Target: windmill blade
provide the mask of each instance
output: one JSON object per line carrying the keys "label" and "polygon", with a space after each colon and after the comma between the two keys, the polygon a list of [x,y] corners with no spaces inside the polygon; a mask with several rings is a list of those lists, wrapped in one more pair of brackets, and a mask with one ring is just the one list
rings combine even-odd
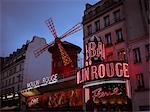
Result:
{"label": "windmill blade", "polygon": [[82,25],[83,24],[79,23],[77,24],[70,29],[61,36],[59,38],[61,39],[74,33],[82,29]]}
{"label": "windmill blade", "polygon": [[51,18],[50,18],[44,22],[47,24],[47,25],[52,34],[56,39],[57,37],[57,36],[54,24]]}
{"label": "windmill blade", "polygon": [[53,41],[51,42],[50,43],[43,46],[35,50],[34,49],[34,53],[35,57],[37,57],[49,48],[49,46],[50,46],[56,42]]}

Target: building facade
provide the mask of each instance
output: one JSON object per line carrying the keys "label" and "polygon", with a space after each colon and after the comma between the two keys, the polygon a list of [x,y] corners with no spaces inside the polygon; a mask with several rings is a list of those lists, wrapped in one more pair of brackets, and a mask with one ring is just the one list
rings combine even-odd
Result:
{"label": "building facade", "polygon": [[[40,56],[36,58],[33,53],[34,50],[45,45],[46,45],[46,43],[45,39],[35,36],[34,36],[32,41],[30,43],[29,41],[25,44],[21,47],[23,48],[18,49],[7,57],[2,57],[1,60],[1,75],[0,73],[1,78],[0,85],[1,85],[0,89],[1,101],[1,110],[16,110],[20,108],[20,91],[26,87],[27,82],[29,82],[38,79],[43,76],[49,76],[49,75],[51,71],[50,65],[51,61],[51,56],[48,52],[48,51],[44,53]],[[37,68],[43,68],[44,72],[39,69],[37,71]],[[42,64],[36,64],[40,62]],[[45,64],[48,66],[43,66]]]}
{"label": "building facade", "polygon": [[[129,69],[131,89],[131,95],[133,110],[136,111],[142,110],[140,111],[149,110],[150,105],[148,100],[149,96],[149,61],[149,57],[150,53],[148,31],[149,23],[148,12],[149,8],[148,4],[148,0],[102,0],[93,5],[90,4],[86,4],[86,8],[84,12],[83,21],[83,28],[84,38],[83,36],[84,44],[84,51],[86,55],[86,45],[88,41],[91,36],[95,35],[101,39],[104,42],[105,46],[105,60],[108,61],[114,61],[112,60],[128,62],[127,63],[129,64]],[[86,58],[84,55],[84,58],[85,62],[86,62]],[[85,67],[86,63],[84,63]]]}

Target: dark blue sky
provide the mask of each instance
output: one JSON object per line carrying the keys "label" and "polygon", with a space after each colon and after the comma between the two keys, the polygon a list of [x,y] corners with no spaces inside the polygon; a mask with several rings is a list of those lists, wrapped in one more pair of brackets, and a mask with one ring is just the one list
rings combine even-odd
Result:
{"label": "dark blue sky", "polygon": [[[0,0],[0,49],[0,56],[7,56],[18,48],[22,48],[20,47],[28,40],[32,40],[33,35],[44,37],[48,43],[54,39],[47,27],[44,21],[50,17],[52,18],[55,25],[58,36],[59,36],[74,25],[79,22],[82,22],[82,17],[84,13],[85,5],[86,3],[95,4],[95,3],[100,0]],[[65,40],[71,42],[81,47],[82,49],[83,43],[83,36],[82,29],[81,31],[66,38],[62,40]]]}

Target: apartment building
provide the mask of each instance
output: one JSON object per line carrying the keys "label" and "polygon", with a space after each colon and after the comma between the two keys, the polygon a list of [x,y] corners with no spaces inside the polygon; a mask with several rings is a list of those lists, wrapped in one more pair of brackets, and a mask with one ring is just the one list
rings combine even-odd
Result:
{"label": "apartment building", "polygon": [[143,111],[148,110],[150,109],[149,98],[149,73],[150,75],[149,68],[150,46],[149,42],[148,31],[149,24],[148,11],[149,11],[148,0],[102,0],[93,5],[89,4],[86,4],[86,8],[84,12],[83,21],[83,28],[84,38],[83,36],[84,44],[84,51],[86,51],[86,47],[85,47],[88,42],[89,38],[95,35],[101,39],[104,42],[105,46],[105,52],[106,56],[105,61],[115,61],[113,60],[127,62],[129,66],[130,81],[131,87],[131,95],[132,105],[133,111]]}
{"label": "apartment building", "polygon": [[[47,51],[46,51],[42,54],[36,58],[33,51],[42,46],[46,45],[46,42],[44,38],[39,38],[41,37],[34,36],[32,40],[33,41],[27,41],[25,45],[24,43],[21,48],[15,51],[7,57],[1,57],[1,75],[0,73],[1,78],[0,85],[1,85],[0,90],[0,95],[2,100],[1,110],[11,110],[15,109],[16,110],[20,108],[20,91],[25,88],[27,87],[27,83],[31,81],[39,79],[44,76],[49,76],[51,72],[51,56],[49,52]],[[43,71],[40,70],[43,69]]]}

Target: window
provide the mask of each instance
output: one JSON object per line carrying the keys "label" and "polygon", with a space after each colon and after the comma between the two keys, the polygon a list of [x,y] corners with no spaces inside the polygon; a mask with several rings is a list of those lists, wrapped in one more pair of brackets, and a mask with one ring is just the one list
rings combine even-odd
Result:
{"label": "window", "polygon": [[87,14],[91,16],[93,15],[93,12],[91,11]]}
{"label": "window", "polygon": [[124,50],[122,50],[118,52],[117,53],[118,60],[122,61],[126,61],[126,54]]}
{"label": "window", "polygon": [[98,13],[101,9],[100,10],[100,6],[97,6],[95,9],[95,13],[98,14]]}
{"label": "window", "polygon": [[95,22],[95,31],[99,31],[100,29],[100,21],[99,20]]}
{"label": "window", "polygon": [[16,67],[14,67],[14,69],[13,73],[16,73]]}
{"label": "window", "polygon": [[7,84],[7,79],[6,82],[6,87],[8,83]]}
{"label": "window", "polygon": [[109,16],[110,15],[104,17],[104,26],[106,27],[110,25],[110,21]]}
{"label": "window", "polygon": [[19,71],[23,70],[22,69],[22,64],[20,64],[19,67]]}
{"label": "window", "polygon": [[141,62],[140,49],[141,48],[135,48],[134,50],[133,48],[134,59],[134,63],[140,63]]}
{"label": "window", "polygon": [[116,38],[117,36],[116,41],[118,42],[122,42],[123,40],[122,29],[118,29],[117,31],[116,29]]}
{"label": "window", "polygon": [[120,20],[120,10],[118,10],[113,13],[114,15],[114,21],[116,22]]}
{"label": "window", "polygon": [[18,92],[20,89],[20,85],[18,83]]}
{"label": "window", "polygon": [[113,53],[111,53],[107,55],[107,61],[112,61],[113,59]]}
{"label": "window", "polygon": [[21,80],[21,74],[20,74],[16,77],[18,78],[18,82],[22,81]]}
{"label": "window", "polygon": [[109,33],[105,35],[106,42],[107,46],[110,45],[112,45],[111,33]]}
{"label": "window", "polygon": [[136,74],[136,76],[137,88],[138,89],[144,88],[144,80],[142,72],[141,74]]}
{"label": "window", "polygon": [[12,75],[12,68],[9,72],[9,76]]}
{"label": "window", "polygon": [[11,83],[11,78],[9,78],[9,86]]}
{"label": "window", "polygon": [[1,86],[3,89],[4,85],[4,81],[2,81],[2,84]]}
{"label": "window", "polygon": [[88,34],[89,35],[93,34],[92,33],[92,25],[89,25],[87,26]]}
{"label": "window", "polygon": [[13,83],[15,83],[15,77],[13,77],[12,82]]}
{"label": "window", "polygon": [[150,59],[150,44],[148,44],[144,47],[146,48],[146,61],[149,61]]}

